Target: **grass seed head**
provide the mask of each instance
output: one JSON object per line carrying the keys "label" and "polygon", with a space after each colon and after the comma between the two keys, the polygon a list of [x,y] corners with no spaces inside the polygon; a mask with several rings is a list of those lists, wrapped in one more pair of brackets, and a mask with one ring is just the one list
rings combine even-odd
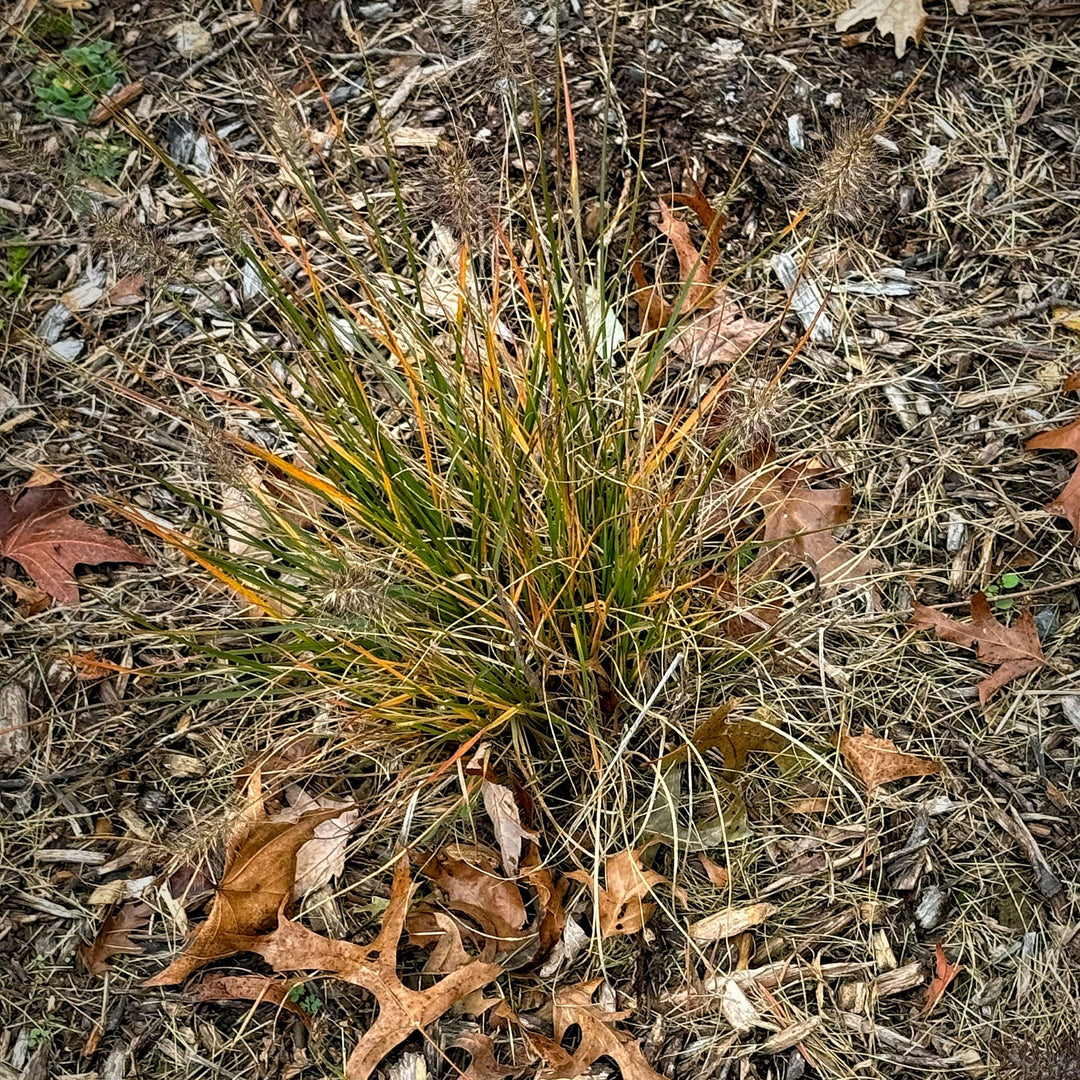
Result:
{"label": "grass seed head", "polygon": [[153,229],[139,220],[132,212],[119,211],[99,218],[95,225],[92,238],[94,245],[113,254],[123,267],[139,269],[151,280],[157,277],[182,275],[189,271],[188,261],[181,253],[171,246]]}
{"label": "grass seed head", "polygon": [[497,190],[491,180],[469,156],[459,140],[441,140],[433,155],[424,180],[421,199],[421,210],[427,216],[446,225],[459,238],[476,244],[489,234],[499,206]]}
{"label": "grass seed head", "polygon": [[1024,1040],[1015,1042],[998,1053],[1001,1068],[1001,1080],[1080,1080],[1080,1032],[1070,1030],[1043,1042]]}
{"label": "grass seed head", "polygon": [[484,77],[494,81],[497,88],[505,92],[531,83],[534,76],[533,60],[523,24],[514,0],[475,0],[468,9],[469,28],[474,51]]}
{"label": "grass seed head", "polygon": [[837,127],[833,134],[831,147],[820,160],[800,189],[802,201],[809,210],[830,217],[837,217],[857,223],[861,214],[877,200],[880,189],[882,151],[877,142],[878,128],[868,122],[850,122]]}
{"label": "grass seed head", "polygon": [[390,578],[380,567],[352,565],[328,574],[320,600],[322,608],[327,614],[349,620],[376,623],[384,621],[390,610]]}

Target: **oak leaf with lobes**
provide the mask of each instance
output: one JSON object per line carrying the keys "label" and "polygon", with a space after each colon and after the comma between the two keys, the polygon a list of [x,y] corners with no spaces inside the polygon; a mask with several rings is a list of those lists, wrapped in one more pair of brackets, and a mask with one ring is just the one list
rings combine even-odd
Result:
{"label": "oak leaf with lobes", "polygon": [[901,752],[891,740],[877,737],[864,725],[863,734],[854,736],[842,733],[836,741],[840,752],[852,769],[866,785],[869,795],[879,786],[895,780],[940,773],[943,767],[941,763],[922,757]]}
{"label": "oak leaf with lobes", "polygon": [[927,19],[921,0],[858,0],[855,6],[842,13],[837,19],[835,25],[837,30],[842,32],[865,20],[874,19],[877,30],[884,36],[891,34],[894,38],[895,52],[898,59],[904,57],[909,37],[917,45],[921,43]]}
{"label": "oak leaf with lobes", "polygon": [[[1068,519],[1073,527],[1073,538],[1075,543],[1080,543],[1080,463],[1059,496],[1045,507],[1048,512]],[[1080,418],[1067,426],[1037,435],[1026,443],[1026,450],[1071,450],[1080,457]]]}
{"label": "oak leaf with lobes", "polygon": [[277,923],[280,910],[289,905],[293,897],[298,851],[311,839],[317,825],[342,815],[338,806],[310,811],[301,815],[295,822],[269,820],[265,812],[260,774],[256,771],[249,781],[245,806],[234,822],[226,843],[226,865],[207,919],[198,928],[183,953],[166,968],[147,982],[147,986],[162,986],[180,983],[206,963],[252,949],[259,936]]}
{"label": "oak leaf with lobes", "polygon": [[979,591],[970,598],[972,623],[963,623],[916,601],[909,630],[934,630],[940,639],[976,649],[976,659],[997,667],[996,671],[978,684],[979,701],[985,705],[1001,688],[1014,679],[1042,668],[1045,662],[1034,618],[1030,611],[1022,611],[1013,626],[1007,626],[994,617],[985,594]]}
{"label": "oak leaf with lobes", "polygon": [[20,564],[39,588],[61,603],[75,604],[80,601],[74,570],[77,565],[94,565],[111,562],[147,564],[147,557],[126,543],[69,515],[74,504],[61,484],[55,483],[42,486],[26,487],[14,493],[0,491],[0,557],[7,557]]}
{"label": "oak leaf with lobes", "polygon": [[605,887],[601,887],[594,877],[582,870],[572,871],[567,877],[585,884],[593,891],[598,915],[598,929],[601,937],[636,933],[646,924],[655,912],[656,904],[646,900],[652,893],[654,887],[665,880],[659,873],[644,868],[640,858],[641,852],[627,849],[605,859]]}

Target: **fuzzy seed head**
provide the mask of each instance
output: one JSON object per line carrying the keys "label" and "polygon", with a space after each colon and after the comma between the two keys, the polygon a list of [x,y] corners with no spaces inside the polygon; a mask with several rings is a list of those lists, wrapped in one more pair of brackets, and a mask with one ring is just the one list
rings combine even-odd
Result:
{"label": "fuzzy seed head", "polygon": [[197,452],[210,477],[219,482],[232,487],[241,487],[243,483],[244,463],[241,457],[223,437],[209,432],[200,442]]}
{"label": "fuzzy seed head", "polygon": [[476,58],[480,66],[482,78],[492,79],[502,91],[511,91],[531,83],[534,76],[533,60],[526,34],[515,0],[473,0],[468,7],[471,38]]}
{"label": "fuzzy seed head", "polygon": [[153,229],[142,222],[131,212],[119,211],[99,218],[95,225],[92,238],[93,244],[100,250],[106,250],[115,257],[123,267],[142,271],[149,280],[166,276],[180,276],[189,271],[188,261],[181,253],[171,246]]}
{"label": "fuzzy seed head", "polygon": [[353,565],[327,575],[320,599],[322,608],[327,614],[345,619],[370,623],[379,623],[385,620],[390,611],[389,576],[379,567]]}
{"label": "fuzzy seed head", "polygon": [[1080,1080],[1080,1032],[1073,1031],[1061,1034],[1041,1043],[1026,1040],[1017,1042],[1000,1051],[998,1056],[1001,1067],[1001,1080]]}
{"label": "fuzzy seed head", "polygon": [[441,140],[433,155],[425,177],[421,199],[421,210],[426,216],[447,226],[457,238],[477,244],[489,234],[498,209],[498,195],[492,180],[472,160],[459,141]]}
{"label": "fuzzy seed head", "polygon": [[857,224],[862,213],[876,201],[880,187],[882,152],[876,140],[878,129],[869,123],[850,123],[841,126],[834,132],[831,147],[818,163],[812,174],[802,186],[800,193],[805,206],[810,210],[828,217],[838,217]]}

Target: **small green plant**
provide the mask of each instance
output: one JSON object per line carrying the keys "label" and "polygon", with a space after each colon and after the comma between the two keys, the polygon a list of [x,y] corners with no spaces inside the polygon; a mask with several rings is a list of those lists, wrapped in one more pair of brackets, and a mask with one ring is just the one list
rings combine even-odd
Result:
{"label": "small green plant", "polygon": [[103,40],[98,40],[86,45],[65,49],[60,55],[60,62],[49,64],[35,71],[32,80],[39,115],[46,118],[66,117],[85,123],[97,101],[115,87],[123,74],[123,67],[111,44]]}
{"label": "small green plant", "polygon": [[323,1005],[322,1001],[309,984],[301,984],[293,987],[288,996],[288,1000],[294,1003],[311,1016],[316,1015]]}
{"label": "small green plant", "polygon": [[29,280],[25,269],[30,257],[30,250],[28,246],[20,245],[9,249],[7,253],[3,279],[0,285],[5,292],[12,296],[18,296],[26,289]]}
{"label": "small green plant", "polygon": [[27,1047],[30,1052],[34,1051],[44,1042],[52,1036],[54,1028],[54,1024],[48,1020],[42,1020],[41,1022],[30,1029],[27,1034]]}
{"label": "small green plant", "polygon": [[1018,574],[1014,572],[1006,572],[1001,575],[997,582],[987,586],[986,594],[996,610],[1003,612],[1011,611],[1015,606],[1016,602],[1015,598],[1005,595],[1010,591],[1027,588],[1027,582]]}
{"label": "small green plant", "polygon": [[39,12],[30,24],[28,36],[33,40],[55,46],[67,41],[76,33],[83,29],[84,25],[73,13],[70,9],[59,9],[49,8]]}
{"label": "small green plant", "polygon": [[106,181],[113,181],[117,179],[131,150],[130,144],[126,140],[99,142],[82,138],[74,151],[73,160],[74,171],[80,176]]}

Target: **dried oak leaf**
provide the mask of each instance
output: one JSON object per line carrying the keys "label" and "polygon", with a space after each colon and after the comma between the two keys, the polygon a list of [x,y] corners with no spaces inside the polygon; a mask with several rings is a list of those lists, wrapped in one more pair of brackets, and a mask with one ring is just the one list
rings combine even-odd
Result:
{"label": "dried oak leaf", "polygon": [[105,919],[91,944],[78,946],[77,955],[88,972],[93,975],[101,975],[111,970],[110,961],[114,956],[124,954],[141,954],[144,948],[131,940],[132,933],[144,929],[149,922],[151,911],[149,906],[140,902],[126,903]]}
{"label": "dried oak leaf", "polygon": [[638,1042],[616,1029],[615,1022],[628,1016],[630,1012],[609,1010],[594,1002],[594,996],[604,980],[596,979],[559,989],[556,993],[553,1005],[553,1018],[555,1041],[560,1046],[569,1029],[577,1025],[580,1032],[580,1043],[567,1064],[551,1073],[552,1077],[577,1077],[585,1075],[599,1058],[609,1057],[618,1067],[622,1080],[661,1080],[646,1060]]}
{"label": "dried oak leaf", "polygon": [[[744,770],[751,754],[761,751],[773,756],[783,753],[790,743],[787,738],[754,718],[766,712],[759,709],[753,717],[732,721],[728,716],[739,703],[738,699],[730,699],[717,707],[692,735],[691,744],[701,754],[717,749],[722,755],[725,773],[731,774],[728,778],[737,778]],[[661,768],[666,769],[677,762],[688,760],[689,747],[683,746],[667,754],[661,761]]]}
{"label": "dried oak leaf", "polygon": [[471,1060],[469,1066],[460,1076],[460,1080],[501,1080],[518,1072],[516,1067],[502,1064],[495,1058],[494,1045],[490,1037],[482,1033],[467,1031],[459,1034],[451,1044],[452,1047],[463,1049],[469,1053]]}
{"label": "dried oak leaf", "polygon": [[274,1005],[279,1009],[288,1011],[298,1016],[307,1028],[311,1029],[311,1017],[290,995],[294,987],[303,984],[301,979],[276,979],[261,975],[236,975],[214,974],[187,991],[187,996],[196,1001],[217,1001],[246,1000]]}
{"label": "dried oak leaf", "polygon": [[74,604],[80,600],[74,570],[77,565],[94,565],[111,562],[147,564],[149,560],[133,547],[99,529],[71,517],[69,511],[74,504],[60,483],[27,487],[15,492],[0,492],[0,557],[7,557],[20,564],[40,588],[61,603]]}
{"label": "dried oak leaf", "polygon": [[907,50],[907,42],[910,38],[917,45],[921,43],[927,19],[921,0],[860,0],[855,6],[842,13],[836,20],[835,28],[842,32],[863,21],[873,19],[877,29],[883,36],[892,34],[897,58],[902,58]]}
{"label": "dried oak leaf", "polygon": [[1013,626],[1006,626],[994,617],[985,594],[979,591],[971,597],[972,623],[964,623],[943,614],[936,609],[915,602],[913,617],[908,627],[913,630],[934,630],[941,639],[975,649],[978,660],[996,667],[996,671],[978,684],[980,702],[985,705],[1001,688],[1014,679],[1042,668],[1045,662],[1034,618],[1030,611],[1022,612]]}
{"label": "dried oak leaf", "polygon": [[838,748],[850,767],[866,785],[869,794],[879,786],[894,780],[939,773],[943,767],[940,762],[900,752],[892,741],[874,736],[864,724],[863,734],[855,736],[841,734],[837,740]]}
{"label": "dried oak leaf", "polygon": [[421,1031],[459,1002],[503,973],[501,966],[474,960],[419,992],[404,985],[397,975],[397,953],[412,890],[407,857],[403,855],[397,862],[389,901],[379,934],[369,946],[328,938],[282,916],[275,930],[255,940],[250,947],[277,971],[321,971],[371,992],[379,1004],[379,1015],[356,1044],[346,1063],[345,1080],[366,1080],[387,1054],[416,1031]]}
{"label": "dried oak leaf", "polygon": [[920,1015],[928,1015],[953,979],[964,969],[960,963],[950,963],[941,944],[935,943],[935,974],[927,989],[922,1009]]}
{"label": "dried oak leaf", "polygon": [[605,887],[601,887],[596,879],[584,870],[572,871],[567,877],[585,884],[593,891],[598,914],[598,930],[602,938],[635,933],[642,929],[655,912],[656,904],[647,901],[654,887],[665,880],[658,872],[644,869],[639,851],[628,850],[607,857],[605,861]]}
{"label": "dried oak leaf", "polygon": [[665,327],[674,317],[683,321],[670,343],[671,351],[691,365],[697,367],[732,363],[740,357],[770,329],[771,325],[746,317],[730,294],[712,283],[712,273],[719,256],[719,215],[711,206],[700,189],[696,188],[694,192],[675,196],[675,201],[691,207],[707,231],[709,251],[707,255],[694,244],[687,223],[676,217],[665,200],[659,199],[660,215],[659,230],[668,239],[676,253],[683,290],[675,308],[665,301],[658,286],[649,284],[639,261],[635,260],[631,267],[637,286],[635,293],[643,328],[648,331]]}
{"label": "dried oak leaf", "polygon": [[795,567],[807,566],[814,572],[824,596],[833,596],[840,590],[866,581],[881,564],[876,560],[833,539],[832,531],[851,520],[851,490],[849,486],[833,488],[814,488],[806,479],[804,470],[788,469],[771,480],[764,478],[748,496],[765,510],[765,525],[762,550],[745,572],[752,578]]}
{"label": "dried oak leaf", "polygon": [[298,850],[310,840],[317,825],[340,815],[342,810],[337,806],[307,812],[294,822],[271,821],[266,817],[260,777],[256,771],[249,782],[245,807],[234,822],[226,843],[225,868],[206,921],[199,926],[183,953],[164,970],[146,982],[149,987],[180,983],[205,963],[251,949],[260,934],[277,924],[280,909],[289,905],[293,897]]}
{"label": "dried oak leaf", "polygon": [[359,812],[355,805],[347,801],[334,800],[327,797],[312,798],[297,785],[290,785],[285,791],[285,797],[289,805],[284,807],[270,819],[275,822],[297,822],[304,814],[313,810],[336,808],[340,811],[339,815],[316,825],[311,838],[302,845],[297,854],[294,896],[298,898],[326,884],[343,873],[348,839],[359,822]]}
{"label": "dried oak leaf", "polygon": [[419,871],[433,882],[444,895],[446,906],[475,920],[501,948],[513,948],[522,943],[527,914],[517,883],[498,874],[499,858],[495,853],[481,846],[465,845],[449,845],[444,849],[420,862]]}
{"label": "dried oak leaf", "polygon": [[[1054,515],[1067,518],[1073,526],[1074,542],[1080,543],[1080,467],[1078,467],[1059,496],[1044,508]],[[1080,418],[1064,427],[1037,435],[1026,443],[1026,450],[1070,450],[1080,456]]]}

